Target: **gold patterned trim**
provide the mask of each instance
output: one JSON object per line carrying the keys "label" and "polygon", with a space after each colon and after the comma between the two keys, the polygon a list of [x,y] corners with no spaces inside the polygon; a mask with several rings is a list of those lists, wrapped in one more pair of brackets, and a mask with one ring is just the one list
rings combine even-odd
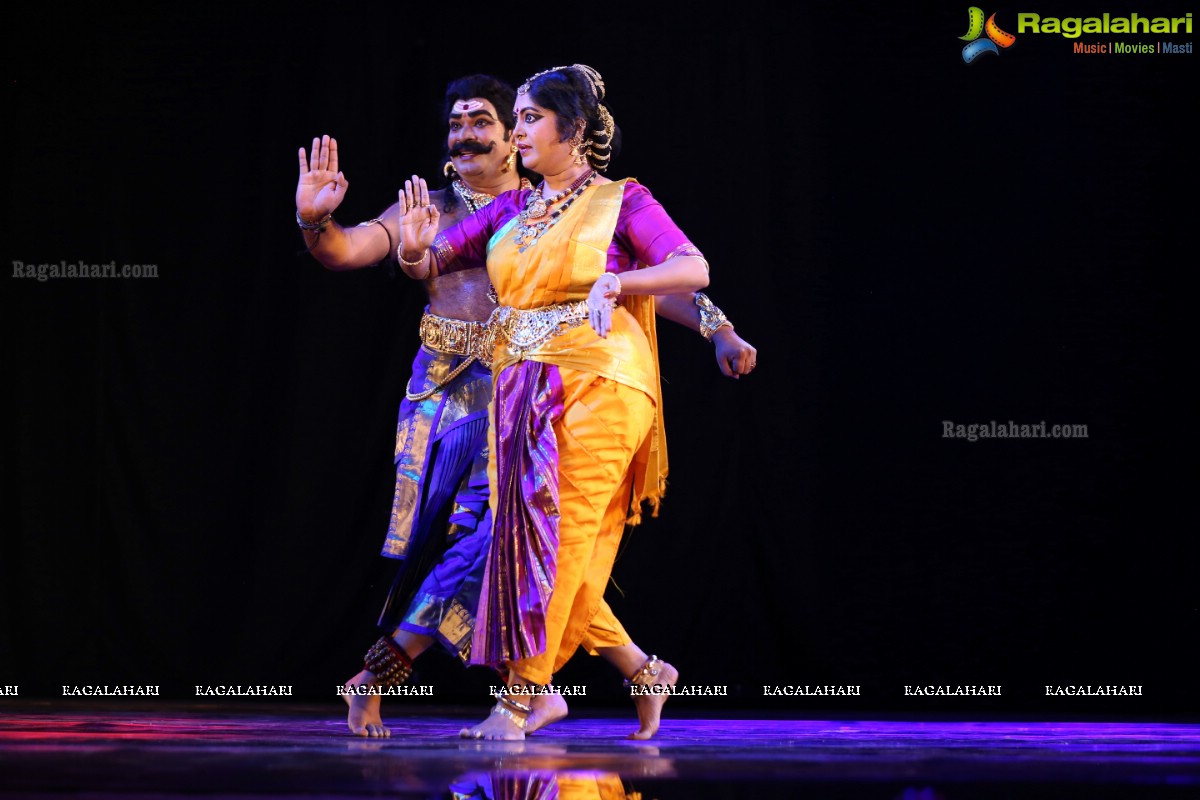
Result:
{"label": "gold patterned trim", "polygon": [[434,241],[433,247],[436,258],[440,264],[445,265],[452,263],[456,256],[456,252],[453,246],[443,234],[438,234]]}
{"label": "gold patterned trim", "polygon": [[708,262],[699,249],[693,244],[689,242],[685,242],[672,250],[662,261],[666,261],[674,257],[685,256],[696,257],[703,261],[707,272],[710,271]]}

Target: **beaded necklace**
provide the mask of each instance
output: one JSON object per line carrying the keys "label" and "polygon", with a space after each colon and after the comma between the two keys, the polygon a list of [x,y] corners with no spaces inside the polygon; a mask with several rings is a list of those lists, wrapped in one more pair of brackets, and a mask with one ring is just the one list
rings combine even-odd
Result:
{"label": "beaded necklace", "polygon": [[[517,245],[519,254],[535,245],[540,237],[550,228],[554,226],[563,214],[582,193],[593,182],[597,175],[595,171],[589,169],[570,186],[548,198],[544,198],[542,193],[545,187],[544,180],[528,197],[525,209],[520,212],[517,219],[517,232],[512,241]],[[562,205],[547,216],[547,206],[565,197]],[[540,221],[530,224],[531,219]]]}
{"label": "beaded necklace", "polygon": [[548,206],[577,190],[586,181],[594,175],[594,171],[589,169],[585,172],[570,185],[549,197],[544,197],[545,185],[544,179],[539,185],[536,191],[531,195],[527,204],[530,209],[530,218],[536,219],[546,215]]}

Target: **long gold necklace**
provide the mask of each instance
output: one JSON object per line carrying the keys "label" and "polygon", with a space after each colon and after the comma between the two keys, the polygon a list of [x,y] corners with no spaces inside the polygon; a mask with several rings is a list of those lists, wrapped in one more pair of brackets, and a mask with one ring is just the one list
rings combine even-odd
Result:
{"label": "long gold necklace", "polygon": [[[547,199],[543,195],[545,184],[544,180],[527,198],[526,207],[519,213],[517,221],[517,231],[512,241],[517,245],[520,253],[533,246],[547,230],[555,225],[561,217],[598,175],[594,170],[589,169],[570,186]],[[563,204],[547,216],[547,206],[565,197]],[[539,220],[530,225],[530,220]]]}

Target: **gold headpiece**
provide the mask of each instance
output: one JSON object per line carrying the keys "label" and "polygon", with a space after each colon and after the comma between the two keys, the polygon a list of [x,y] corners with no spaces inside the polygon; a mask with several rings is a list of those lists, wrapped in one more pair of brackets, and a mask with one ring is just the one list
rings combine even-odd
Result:
{"label": "gold headpiece", "polygon": [[554,67],[540,72],[532,76],[519,86],[517,92],[519,94],[527,94],[533,81],[542,76],[551,72],[570,69],[577,71],[587,82],[597,103],[604,99],[605,87],[602,77],[595,69],[583,64],[573,64]]}

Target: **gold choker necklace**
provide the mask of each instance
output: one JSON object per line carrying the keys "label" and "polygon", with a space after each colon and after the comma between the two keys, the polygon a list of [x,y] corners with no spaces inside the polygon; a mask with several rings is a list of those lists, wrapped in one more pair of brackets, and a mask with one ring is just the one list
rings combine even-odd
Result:
{"label": "gold choker necklace", "polygon": [[[495,199],[494,195],[472,190],[460,179],[456,179],[451,183],[452,188],[468,209],[468,213],[472,214],[490,204]],[[528,189],[533,187],[527,178],[521,177],[518,189]]]}

